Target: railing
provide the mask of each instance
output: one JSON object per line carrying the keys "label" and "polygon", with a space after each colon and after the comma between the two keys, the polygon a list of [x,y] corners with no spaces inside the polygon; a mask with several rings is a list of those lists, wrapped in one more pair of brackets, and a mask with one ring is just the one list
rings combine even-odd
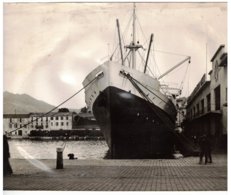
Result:
{"label": "railing", "polygon": [[[186,115],[186,119],[191,120],[195,118],[203,115],[207,113],[211,112],[211,105],[207,106],[203,107],[205,108],[200,108],[198,112],[197,108],[195,113],[191,112],[191,115],[190,112],[187,112]],[[217,110],[216,108],[214,111],[219,111],[220,109]]]}

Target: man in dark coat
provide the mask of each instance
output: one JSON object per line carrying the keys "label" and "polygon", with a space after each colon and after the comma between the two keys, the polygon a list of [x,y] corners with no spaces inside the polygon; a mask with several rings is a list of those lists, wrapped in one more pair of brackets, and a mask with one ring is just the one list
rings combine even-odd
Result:
{"label": "man in dark coat", "polygon": [[205,153],[206,155],[206,136],[204,133],[203,135],[199,137],[199,141],[200,151],[200,157],[199,164],[202,164],[203,159],[204,155],[206,159]]}
{"label": "man in dark coat", "polygon": [[3,135],[3,174],[4,176],[9,175],[13,173],[9,160],[10,157],[9,148],[7,137],[6,135]]}
{"label": "man in dark coat", "polygon": [[211,148],[211,141],[210,136],[206,136],[206,140],[204,141],[206,141],[205,146],[205,164],[210,163],[212,163]]}
{"label": "man in dark coat", "polygon": [[213,163],[212,162],[211,151],[211,142],[210,137],[209,137],[205,134],[204,134],[199,138],[200,154],[200,159],[199,164],[202,164],[203,158],[204,155],[205,157],[205,164],[207,164],[208,163],[208,159],[209,159],[209,163]]}

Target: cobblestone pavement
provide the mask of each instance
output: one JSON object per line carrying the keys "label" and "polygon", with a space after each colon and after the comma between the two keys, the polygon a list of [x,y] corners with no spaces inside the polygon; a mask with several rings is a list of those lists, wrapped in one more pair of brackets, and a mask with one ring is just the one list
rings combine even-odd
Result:
{"label": "cobblestone pavement", "polygon": [[198,165],[198,157],[189,157],[177,159],[134,160],[64,160],[64,169],[56,169],[56,160],[39,160],[11,159],[11,163],[14,173],[13,175],[5,177],[3,181],[4,190],[25,190],[80,191],[227,191],[227,155],[213,155],[214,163],[205,165]]}

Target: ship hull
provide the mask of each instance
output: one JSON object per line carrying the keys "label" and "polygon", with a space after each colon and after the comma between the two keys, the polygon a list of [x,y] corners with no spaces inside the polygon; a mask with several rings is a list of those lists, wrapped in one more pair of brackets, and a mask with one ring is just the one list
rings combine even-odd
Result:
{"label": "ship hull", "polygon": [[[111,61],[109,61],[97,67],[89,73],[83,82],[83,86],[87,86],[85,89],[85,100],[87,105],[88,111],[93,112],[96,119],[104,136],[110,151],[109,152],[111,158],[123,159],[140,158],[161,158],[168,157],[172,154],[173,148],[173,137],[174,125],[176,114],[176,109],[171,99],[165,95],[161,93],[159,81],[155,78],[136,70]],[[127,75],[130,75],[140,83],[133,81]]]}
{"label": "ship hull", "polygon": [[174,123],[166,113],[158,107],[153,104],[151,104],[144,99],[133,94],[113,86],[109,86],[102,91],[100,93],[93,104],[93,112],[109,147],[109,154],[111,158],[122,159],[160,158],[167,158],[171,156],[173,152],[173,143],[174,137],[173,135]]}

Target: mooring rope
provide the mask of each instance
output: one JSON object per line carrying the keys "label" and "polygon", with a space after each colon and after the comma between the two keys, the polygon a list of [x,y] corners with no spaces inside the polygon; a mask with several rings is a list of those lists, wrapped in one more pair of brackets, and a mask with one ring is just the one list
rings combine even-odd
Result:
{"label": "mooring rope", "polygon": [[41,118],[42,118],[58,108],[62,105],[69,101],[71,99],[78,94],[84,89],[96,80],[99,76],[99,75],[97,76],[92,80],[88,83],[75,93],[64,101],[57,106],[52,109],[46,113],[39,117],[38,117],[30,122],[24,125],[9,132],[8,132],[9,134],[23,128],[24,127],[25,127],[36,121]]}

